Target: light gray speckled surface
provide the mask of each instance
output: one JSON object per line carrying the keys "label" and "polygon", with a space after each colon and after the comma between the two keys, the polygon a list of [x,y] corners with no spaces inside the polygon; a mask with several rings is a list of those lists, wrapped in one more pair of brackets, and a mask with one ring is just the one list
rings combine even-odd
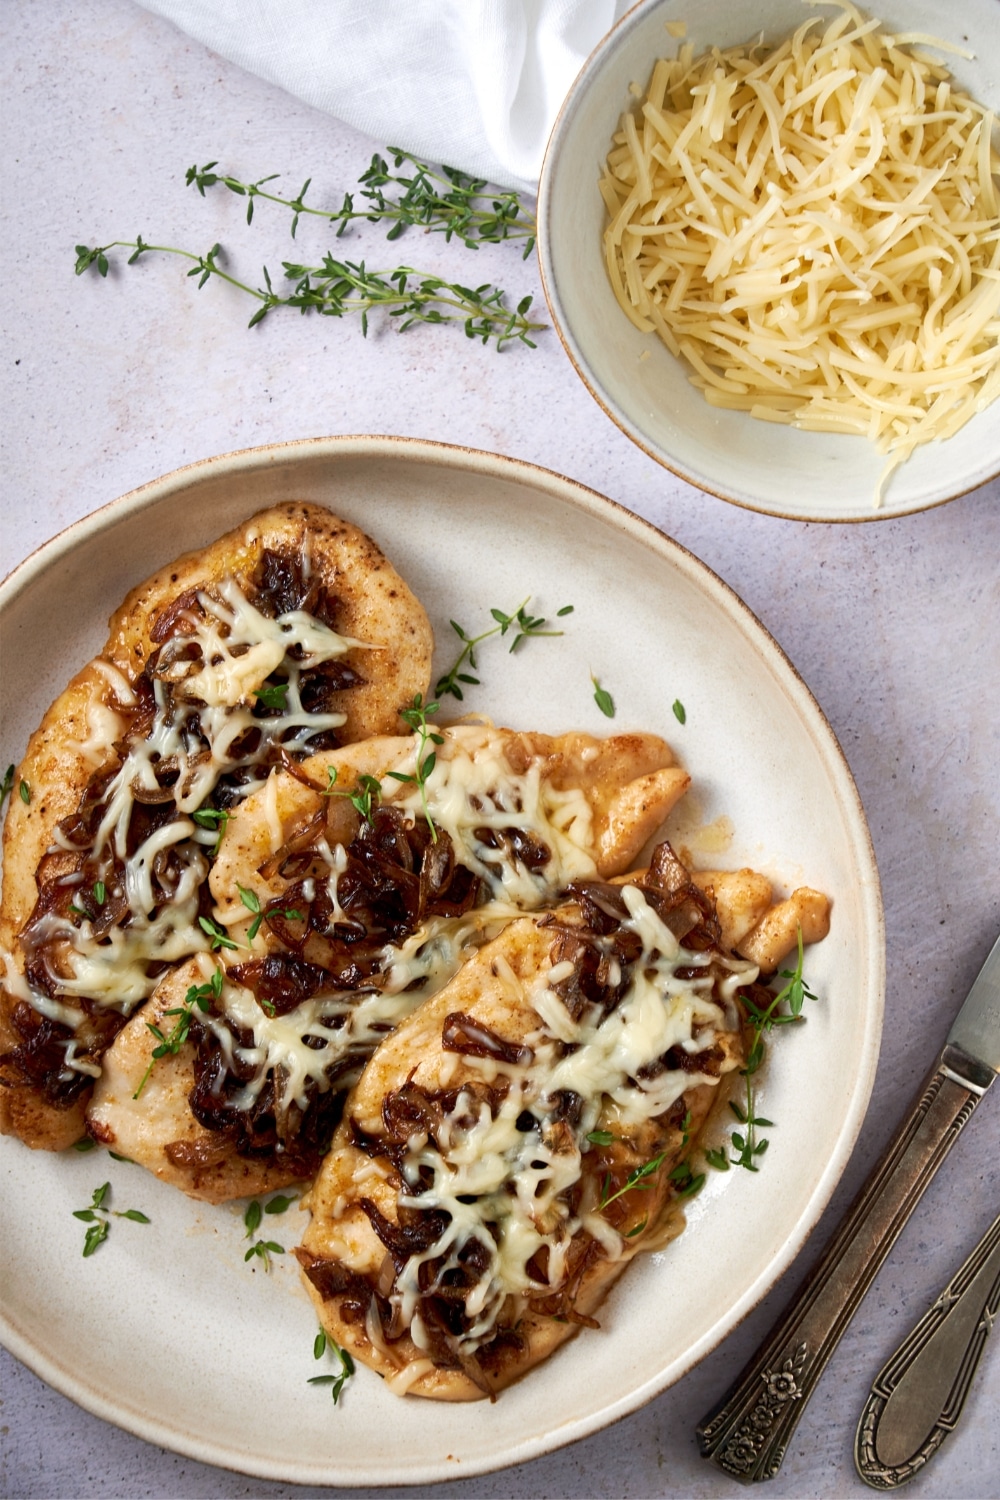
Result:
{"label": "light gray speckled surface", "polygon": [[[215,158],[247,177],[282,171],[293,188],[311,172],[318,194],[337,199],[367,162],[375,144],[223,63],[126,0],[7,0],[4,68],[6,228],[4,568],[8,568],[65,525],[146,480],[202,456],[273,440],[332,433],[382,432],[439,438],[529,459],[572,476],[622,502],[682,541],[737,589],[788,652],[820,701],[843,745],[868,812],[884,884],[888,948],[887,1026],[874,1102],[852,1163],[804,1260],[807,1264],[879,1153],[1000,926],[997,861],[1000,768],[1000,482],[923,516],[855,528],[807,526],[757,517],[701,495],[656,466],[609,425],[575,378],[554,335],[499,357],[449,330],[420,330],[405,337],[286,315],[246,333],[247,306],[219,284],[197,293],[175,264],[151,261],[105,282],[72,277],[72,245],[127,236],[206,249],[216,238],[233,247],[237,267],[255,281],[261,261],[322,249],[323,229],[303,223],[294,253],[280,211],[263,208],[247,230],[240,199],[218,192],[204,201],[182,184],[186,166]],[[988,1097],[907,1229],[824,1377],[771,1492],[779,1497],[864,1495],[850,1459],[854,1423],[873,1374],[1000,1208],[999,1097]],[[697,1458],[692,1427],[753,1349],[792,1290],[789,1277],[721,1348],[645,1410],[575,1447],[497,1476],[433,1487],[433,1493],[486,1496],[730,1496],[737,1487]],[[152,1448],[82,1412],[3,1353],[0,1490],[7,1497],[267,1496],[283,1490]],[[1000,1352],[992,1348],[957,1434],[910,1490],[915,1499],[1000,1496]],[[539,296],[535,266],[503,247],[481,251],[471,271],[460,248],[416,236],[399,245],[409,259]],[[391,254],[373,229],[355,237],[351,253],[387,264]],[[248,1380],[266,1400],[266,1373],[248,1365]]]}

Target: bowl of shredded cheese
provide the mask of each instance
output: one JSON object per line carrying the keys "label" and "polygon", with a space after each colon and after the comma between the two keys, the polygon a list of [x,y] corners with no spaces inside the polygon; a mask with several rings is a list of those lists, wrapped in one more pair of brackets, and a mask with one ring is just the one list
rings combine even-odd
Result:
{"label": "bowl of shredded cheese", "polygon": [[830,0],[643,0],[610,32],[581,71],[553,129],[542,174],[539,209],[541,273],[554,323],[578,372],[611,419],[652,457],[701,489],[755,510],[810,521],[858,521],[911,513],[955,498],[1000,474],[1000,357],[1000,35],[997,0],[957,0],[945,10],[926,0],[885,0],[875,12]]}

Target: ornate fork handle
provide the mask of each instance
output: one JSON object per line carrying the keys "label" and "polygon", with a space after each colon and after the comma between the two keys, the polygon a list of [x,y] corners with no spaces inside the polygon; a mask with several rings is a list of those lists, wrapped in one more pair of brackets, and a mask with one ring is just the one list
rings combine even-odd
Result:
{"label": "ornate fork handle", "polygon": [[696,1429],[701,1452],[730,1474],[747,1483],[776,1475],[805,1403],[896,1238],[995,1074],[960,1048],[949,1044],[943,1049],[927,1081],[868,1182],[837,1231],[822,1258],[759,1351],[721,1401]]}
{"label": "ornate fork handle", "polygon": [[855,1441],[855,1460],[860,1476],[873,1488],[886,1490],[906,1482],[922,1469],[957,1423],[987,1339],[1000,1309],[1000,1220],[999,1216],[956,1275],[875,1379],[859,1423]]}

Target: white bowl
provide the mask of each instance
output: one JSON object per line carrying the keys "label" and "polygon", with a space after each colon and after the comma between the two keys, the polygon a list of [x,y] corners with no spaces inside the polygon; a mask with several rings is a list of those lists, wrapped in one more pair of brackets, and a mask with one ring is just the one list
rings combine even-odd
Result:
{"label": "white bowl", "polygon": [[[726,585],[672,540],[597,494],[547,471],[488,454],[403,439],[332,438],[268,447],[209,460],[166,476],[112,503],[45,545],[0,585],[0,633],[5,668],[0,699],[0,763],[16,760],[50,700],[104,639],[106,616],[132,585],[183,550],[202,545],[269,503],[294,497],[321,503],[371,532],[428,608],[437,638],[436,672],[455,660],[450,620],[482,630],[494,605],[509,611],[527,597],[550,620],[565,603],[575,605],[561,638],[529,641],[513,656],[499,639],[482,644],[479,676],[464,705],[521,728],[611,730],[593,700],[592,672],[616,698],[615,730],[648,729],[666,736],[694,777],[687,823],[730,817],[736,834],[719,862],[756,865],[784,886],[811,883],[833,897],[832,933],[809,954],[806,975],[822,998],[803,1027],[780,1032],[762,1087],[761,1109],[777,1123],[762,1171],[717,1173],[691,1208],[689,1228],[665,1253],[639,1258],[601,1311],[602,1332],[584,1333],[495,1404],[449,1405],[392,1396],[372,1372],[360,1370],[335,1410],[324,1387],[309,1387],[315,1319],[290,1256],[277,1257],[272,1275],[244,1263],[243,1206],[207,1207],[104,1153],[49,1155],[0,1139],[4,1210],[0,1218],[0,1332],[6,1345],[44,1379],[91,1411],[162,1447],[285,1483],[396,1485],[466,1476],[536,1457],[637,1408],[685,1372],[739,1322],[792,1262],[839,1180],[863,1119],[874,1076],[882,1018],[884,947],[878,879],[864,814],[841,750],[813,698],[773,640]],[[116,1207],[144,1210],[149,1227],[116,1219],[106,1246],[84,1261],[79,1210],[107,1177]],[[302,1214],[267,1221],[269,1233],[289,1250],[302,1236]],[[678,698],[687,710],[683,728],[670,709]]]}
{"label": "white bowl", "polygon": [[[552,131],[542,171],[539,199],[539,253],[544,288],[553,321],[580,377],[611,419],[651,457],[701,489],[754,510],[803,521],[862,521],[901,515],[939,505],[987,482],[1000,471],[1000,402],[977,416],[949,440],[922,446],[891,477],[880,509],[872,501],[885,459],[867,439],[799,431],[710,406],[689,382],[689,368],[671,354],[656,335],[640,332],[623,314],[612,291],[603,260],[604,207],[597,183],[622,113],[634,104],[629,85],[646,86],[655,58],[674,54],[680,43],[665,31],[665,22],[683,22],[696,56],[713,43],[725,48],[764,34],[766,42],[778,42],[812,13],[800,0],[641,0],[603,40],[578,75]],[[881,18],[890,30],[928,33],[977,53],[975,60],[942,55],[957,80],[974,97],[1000,114],[1000,27],[996,0],[884,0],[861,8]]]}

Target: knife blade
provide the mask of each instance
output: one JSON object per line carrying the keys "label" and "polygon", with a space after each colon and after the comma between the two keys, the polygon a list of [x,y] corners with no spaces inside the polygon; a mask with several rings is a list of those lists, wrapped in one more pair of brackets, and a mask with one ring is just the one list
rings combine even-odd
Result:
{"label": "knife blade", "polygon": [[998,938],[987,958],[952,1026],[947,1039],[948,1043],[959,1048],[975,1061],[992,1070],[994,1074],[1000,1073],[1000,938]]}
{"label": "knife blade", "polygon": [[1000,941],[998,937],[955,1020],[945,1044],[904,1120],[817,1264],[758,1351],[719,1403],[704,1417],[697,1429],[700,1452],[733,1477],[747,1483],[772,1478],[779,1470],[790,1439],[818,1379],[909,1216],[1000,1068]]}

